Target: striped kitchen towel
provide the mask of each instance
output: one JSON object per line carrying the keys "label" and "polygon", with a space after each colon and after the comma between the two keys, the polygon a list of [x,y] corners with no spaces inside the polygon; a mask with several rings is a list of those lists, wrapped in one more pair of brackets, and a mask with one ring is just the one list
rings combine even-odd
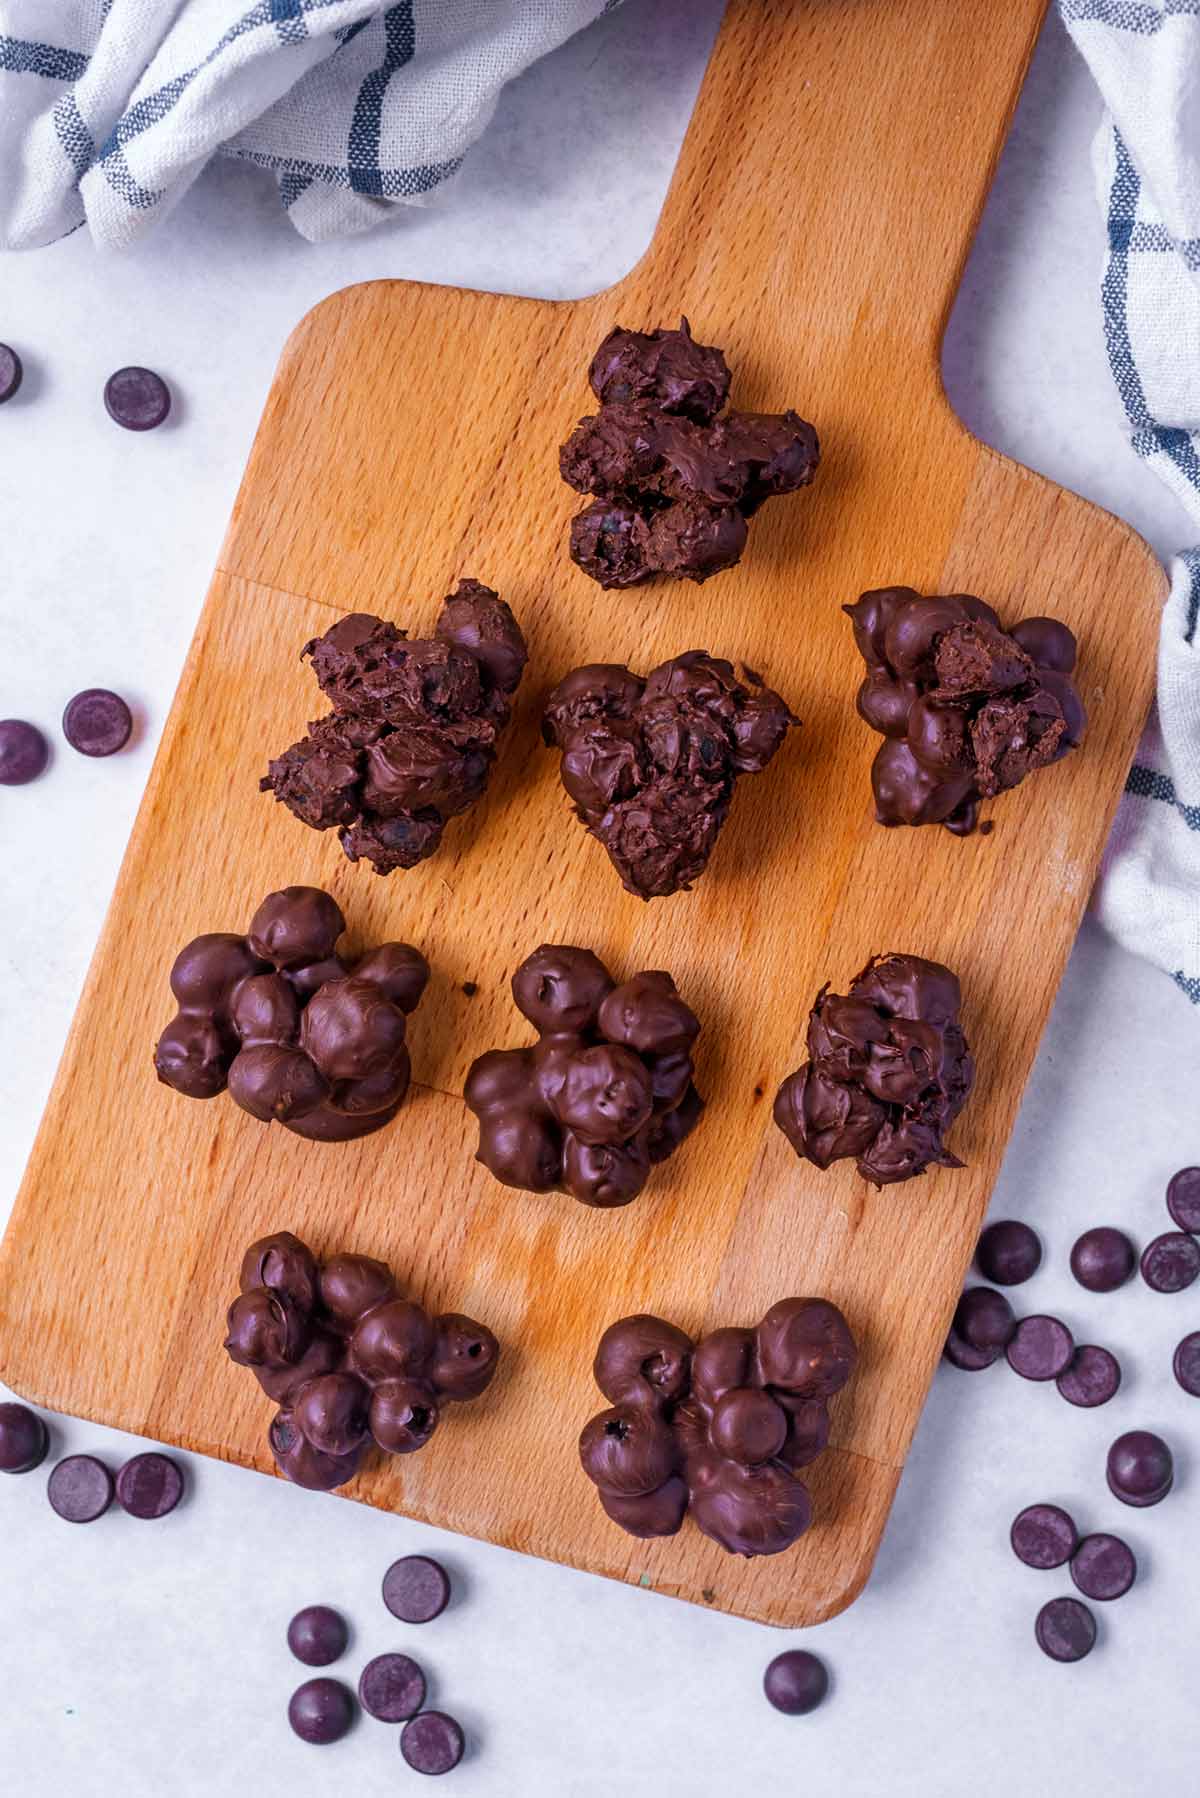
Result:
{"label": "striped kitchen towel", "polygon": [[368,229],[400,203],[417,204],[456,173],[470,144],[485,130],[505,83],[620,0],[222,0],[0,0],[0,248],[44,245],[86,223],[99,244],[123,247],[178,201],[213,154],[242,158],[274,173],[288,215],[304,237],[319,241]]}
{"label": "striped kitchen towel", "polygon": [[[1062,17],[1101,89],[1109,114],[1096,142],[1097,179],[1109,238],[1102,289],[1104,327],[1112,372],[1126,415],[1132,447],[1165,478],[1200,527],[1200,0],[1060,0]],[[1200,547],[1177,555],[1160,637],[1156,712],[1140,748],[1106,854],[1096,900],[1101,919],[1126,946],[1162,966],[1194,1003],[1200,1004]]]}

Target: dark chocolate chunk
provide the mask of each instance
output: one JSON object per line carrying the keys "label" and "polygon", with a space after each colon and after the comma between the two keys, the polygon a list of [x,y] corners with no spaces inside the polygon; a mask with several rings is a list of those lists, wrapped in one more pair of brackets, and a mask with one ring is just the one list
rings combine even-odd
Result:
{"label": "dark chocolate chunk", "polygon": [[1200,1273],[1200,1244],[1190,1235],[1181,1231],[1163,1233],[1149,1243],[1143,1252],[1140,1265],[1143,1279],[1152,1290],[1162,1293],[1173,1293],[1188,1289]]}
{"label": "dark chocolate chunk", "polygon": [[1059,1662],[1069,1663],[1081,1660],[1091,1651],[1096,1639],[1095,1619],[1086,1605],[1071,1597],[1059,1597],[1043,1606],[1036,1619],[1035,1633],[1038,1644],[1047,1656]]}
{"label": "dark chocolate chunk", "polygon": [[410,1555],[397,1560],[387,1569],[382,1586],[383,1601],[388,1610],[400,1620],[410,1624],[423,1624],[441,1615],[449,1601],[451,1589],[449,1577],[440,1563],[428,1556]]}
{"label": "dark chocolate chunk", "polygon": [[1077,1239],[1071,1251],[1070,1264],[1073,1275],[1080,1285],[1093,1292],[1108,1292],[1117,1289],[1127,1281],[1136,1266],[1137,1258],[1134,1245],[1124,1233],[1114,1227],[1100,1226],[1088,1230]]}
{"label": "dark chocolate chunk", "polygon": [[1183,1390],[1194,1396],[1200,1397],[1200,1331],[1187,1334],[1177,1345],[1173,1359],[1173,1369],[1176,1380]]}
{"label": "dark chocolate chunk", "polygon": [[1133,1552],[1123,1540],[1110,1534],[1097,1533],[1083,1538],[1071,1560],[1070,1571],[1074,1583],[1086,1597],[1099,1601],[1111,1601],[1124,1595],[1134,1583],[1137,1573],[1137,1563]]}
{"label": "dark chocolate chunk", "polygon": [[292,1730],[305,1742],[315,1745],[331,1744],[345,1736],[355,1721],[355,1705],[353,1695],[343,1683],[328,1677],[320,1677],[305,1682],[295,1690],[288,1705],[288,1717]]}
{"label": "dark chocolate chunk", "polygon": [[131,1516],[146,1520],[159,1519],[174,1510],[184,1494],[184,1478],[182,1470],[174,1459],[158,1451],[151,1451],[134,1456],[119,1469],[115,1482],[116,1496],[122,1508]]}
{"label": "dark chocolate chunk", "polygon": [[131,431],[142,432],[156,428],[165,421],[171,409],[171,395],[166,383],[155,371],[139,366],[127,366],[116,371],[109,377],[104,390],[104,405],[111,419],[121,427]]}
{"label": "dark chocolate chunk", "polygon": [[644,900],[686,890],[703,873],[730,810],[737,776],[762,772],[783,743],[788,728],[798,723],[782,698],[746,668],[740,680],[730,663],[695,649],[658,665],[644,680],[622,665],[591,664],[576,668],[557,684],[546,704],[542,727],[545,742],[561,751],[560,777],[582,823],[604,845],[626,889]]}
{"label": "dark chocolate chunk", "polygon": [[806,1037],[810,1060],[783,1081],[774,1101],[774,1120],[798,1154],[824,1170],[835,1160],[854,1158],[861,1177],[879,1187],[916,1177],[933,1164],[958,1168],[964,1164],[947,1149],[943,1138],[965,1104],[974,1079],[974,1065],[959,1020],[961,994],[957,976],[940,964],[900,953],[874,957],[852,982],[847,996],[821,989],[810,1015]]}
{"label": "dark chocolate chunk", "polygon": [[400,1749],[407,1764],[418,1773],[434,1776],[443,1774],[453,1769],[462,1758],[465,1746],[464,1732],[455,1719],[445,1713],[430,1710],[421,1713],[406,1723],[400,1735]]}
{"label": "dark chocolate chunk", "polygon": [[981,1234],[976,1252],[976,1263],[984,1277],[994,1284],[1007,1286],[1025,1283],[1037,1270],[1042,1260],[1042,1248],[1036,1233],[1025,1223],[1014,1220],[1001,1220],[987,1226]]}
{"label": "dark chocolate chunk", "polygon": [[1059,1319],[1044,1315],[1034,1315],[1021,1320],[1006,1350],[1009,1365],[1024,1378],[1035,1381],[1056,1380],[1071,1364],[1076,1351],[1072,1334]]}
{"label": "dark chocolate chunk", "polygon": [[976,1350],[994,1349],[1003,1350],[1011,1340],[1016,1329],[1016,1318],[1011,1306],[1002,1293],[987,1287],[973,1287],[964,1292],[955,1313],[952,1330]]}
{"label": "dark chocolate chunk", "polygon": [[292,1654],[305,1665],[321,1667],[331,1664],[343,1654],[348,1644],[349,1632],[344,1618],[333,1608],[322,1605],[304,1607],[290,1621],[287,1632],[287,1641]]}
{"label": "dark chocolate chunk", "polygon": [[603,1207],[626,1205],[643,1189],[653,1164],[670,1155],[698,1121],[704,1105],[693,1084],[691,1050],[701,1025],[664,971],[644,971],[619,986],[592,952],[569,946],[542,945],[514,973],[511,985],[516,1006],[540,1034],[538,1042],[526,1049],[491,1051],[475,1060],[468,1071],[464,1097],[480,1124],[477,1157],[502,1184],[537,1192],[562,1190],[588,1205]]}
{"label": "dark chocolate chunk", "polygon": [[105,689],[88,689],[77,694],[68,703],[62,716],[62,730],[69,744],[80,753],[95,758],[107,757],[122,750],[130,738],[133,725],[132,715],[126,702],[117,694]]}
{"label": "dark chocolate chunk", "polygon": [[386,1653],[373,1658],[363,1670],[358,1683],[358,1697],[363,1708],[378,1720],[391,1723],[406,1721],[420,1711],[425,1701],[426,1683],[423,1671],[413,1659],[403,1653]]}
{"label": "dark chocolate chunk", "polygon": [[1200,1233],[1200,1167],[1187,1167],[1175,1172],[1168,1185],[1166,1196],[1167,1209],[1179,1229],[1193,1233]]}
{"label": "dark chocolate chunk", "polygon": [[978,1348],[967,1341],[952,1326],[948,1334],[943,1351],[944,1360],[962,1371],[981,1371],[994,1364],[1004,1354],[1000,1347]]}
{"label": "dark chocolate chunk", "polygon": [[49,1449],[49,1435],[45,1422],[35,1413],[17,1402],[2,1402],[0,1406],[0,1473],[19,1474],[33,1471],[44,1461]]}
{"label": "dark chocolate chunk", "polygon": [[789,1650],[775,1657],[767,1666],[763,1681],[763,1689],[769,1703],[777,1710],[789,1715],[807,1715],[822,1702],[828,1691],[829,1680],[826,1665],[815,1655],[805,1650]]}
{"label": "dark chocolate chunk", "polygon": [[961,836],[976,828],[979,801],[1015,786],[1032,771],[1061,759],[1083,739],[1085,712],[1072,676],[1076,657],[1075,639],[1067,627],[1052,619],[1028,618],[1006,633],[992,608],[971,595],[924,597],[907,587],[870,591],[846,609],[867,671],[857,698],[858,713],[883,739],[871,770],[877,820],[886,826],[940,824]]}
{"label": "dark chocolate chunk", "polygon": [[27,784],[38,778],[46,767],[49,756],[49,745],[43,733],[33,724],[21,719],[0,720],[0,784],[11,786]]}
{"label": "dark chocolate chunk", "polygon": [[1078,1346],[1069,1365],[1057,1378],[1058,1392],[1071,1404],[1084,1408],[1094,1408],[1107,1402],[1116,1394],[1121,1382],[1121,1365],[1110,1351],[1097,1345]]}
{"label": "dark chocolate chunk", "polygon": [[64,1520],[76,1523],[86,1523],[96,1520],[108,1510],[114,1495],[113,1479],[107,1467],[93,1456],[74,1455],[59,1461],[49,1476],[47,1494],[52,1508]]}
{"label": "dark chocolate chunk", "polygon": [[1137,1508],[1146,1508],[1157,1504],[1170,1493],[1174,1478],[1174,1463],[1170,1448],[1162,1438],[1149,1431],[1133,1430],[1115,1439],[1108,1452],[1106,1470],[1107,1483],[1114,1496],[1124,1503]]}
{"label": "dark chocolate chunk", "polygon": [[21,386],[23,375],[23,365],[17,352],[9,345],[0,342],[0,405],[13,398]]}
{"label": "dark chocolate chunk", "polygon": [[1042,1503],[1029,1506],[1016,1517],[1011,1527],[1010,1542],[1016,1557],[1030,1567],[1040,1570],[1050,1570],[1066,1564],[1076,1551],[1078,1536],[1074,1521],[1065,1510],[1053,1504]]}

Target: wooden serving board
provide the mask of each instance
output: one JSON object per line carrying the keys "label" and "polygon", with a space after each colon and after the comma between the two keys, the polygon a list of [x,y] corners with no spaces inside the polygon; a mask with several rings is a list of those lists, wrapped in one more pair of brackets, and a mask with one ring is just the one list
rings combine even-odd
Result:
{"label": "wooden serving board", "polygon": [[[569,306],[384,282],[340,292],[303,320],[287,344],[0,1261],[0,1375],[32,1400],[266,1470],[269,1403],[219,1347],[243,1247],[261,1233],[289,1227],[316,1246],[387,1257],[415,1296],[486,1319],[506,1346],[488,1399],[451,1412],[426,1453],[373,1463],[347,1495],[452,1529],[781,1625],[816,1622],[849,1603],[864,1583],[1151,695],[1162,572],[1130,529],[975,442],[950,413],[938,376],[941,331],[1046,0],[735,0],[725,20],[653,248],[618,289]],[[598,1334],[619,1314],[650,1309],[691,1330],[756,1319],[777,1297],[811,1291],[843,1306],[862,1347],[860,1372],[835,1405],[833,1446],[811,1473],[817,1523],[786,1556],[745,1562],[727,1556],[688,1523],[675,1539],[639,1544],[608,1523],[576,1461],[577,1432],[600,1403],[589,1373]],[[417,1087],[389,1130],[334,1148],[260,1126],[226,1100],[192,1103],[154,1083],[150,1047],[172,1010],[165,977],[177,948],[199,931],[243,928],[266,892],[296,881],[330,888],[360,942],[405,938],[425,949],[436,975],[411,1031]],[[511,602],[533,645],[517,714],[488,794],[428,864],[382,881],[256,790],[264,765],[323,708],[298,649],[346,609],[371,609],[424,632],[443,593],[465,573],[491,582]],[[567,560],[567,523],[579,500],[558,481],[555,448],[589,404],[585,368],[606,329],[677,321],[727,350],[739,406],[798,409],[818,423],[825,457],[814,487],[759,514],[743,566],[700,588],[677,582],[606,596]],[[618,974],[666,966],[703,1019],[698,1078],[710,1106],[699,1130],[629,1209],[607,1212],[503,1189],[473,1162],[473,1122],[459,1096],[468,1062],[484,1049],[528,1040],[507,992],[511,969],[542,940],[591,945]],[[1090,730],[1084,750],[999,802],[991,836],[881,829],[872,823],[868,771],[877,743],[853,712],[859,667],[841,605],[872,585],[979,592],[1009,617],[1050,610],[1078,631]],[[537,727],[543,694],[571,665],[621,659],[639,669],[696,645],[760,668],[805,720],[766,774],[743,782],[710,870],[692,893],[645,905],[622,891],[601,848],[574,821]],[[802,1058],[805,1015],[820,984],[843,985],[872,952],[897,949],[943,959],[961,974],[980,1082],[952,1140],[969,1166],[876,1194],[845,1164],[823,1175],[797,1161],[770,1119],[775,1086]]]}

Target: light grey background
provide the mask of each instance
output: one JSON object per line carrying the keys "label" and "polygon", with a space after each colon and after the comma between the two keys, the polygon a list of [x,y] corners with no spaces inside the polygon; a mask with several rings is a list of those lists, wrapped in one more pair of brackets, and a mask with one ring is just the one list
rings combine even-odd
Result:
{"label": "light grey background", "polygon": [[[414,1786],[392,1731],[367,1720],[339,1747],[316,1751],[289,1736],[283,1710],[301,1671],[282,1642],[291,1611],[315,1599],[341,1605],[356,1627],[346,1677],[388,1645],[415,1650],[474,1743],[452,1786],[466,1798],[739,1798],[777,1783],[854,1798],[955,1793],[1111,1798],[1153,1789],[1166,1798],[1196,1789],[1195,1624],[1200,1598],[1194,1527],[1200,1411],[1170,1380],[1171,1346],[1200,1320],[1200,1298],[1083,1294],[1065,1271],[1069,1243],[1086,1224],[1121,1222],[1142,1242],[1165,1226],[1161,1189],[1174,1166],[1200,1158],[1196,1076],[1199,1018],[1170,983],[1084,927],[995,1196],[994,1214],[1030,1217],[1045,1238],[1047,1266],[1017,1303],[1054,1311],[1122,1355],[1126,1385],[1110,1407],[1088,1414],[998,1368],[979,1378],[939,1372],[871,1585],[849,1613],[804,1638],[829,1659],[836,1689],[820,1714],[790,1721],[768,1710],[757,1689],[765,1662],[797,1639],[432,1531],[217,1464],[189,1461],[192,1498],[173,1518],[151,1527],[113,1514],[88,1529],[62,1525],[46,1507],[43,1474],[0,1482],[0,1787],[20,1797],[137,1798],[250,1791],[262,1798],[351,1786],[367,1798]],[[314,250],[290,233],[265,179],[235,165],[213,169],[155,238],[120,260],[98,260],[81,234],[43,253],[0,261],[0,335],[29,354],[26,389],[0,416],[0,709],[54,727],[64,699],[83,685],[112,683],[138,700],[143,732],[131,753],[94,765],[60,746],[52,772],[35,788],[0,792],[0,1220],[17,1188],[283,337],[310,304],[347,282],[387,274],[567,298],[608,284],[634,262],[651,233],[720,10],[713,0],[633,0],[516,85],[453,197],[375,237]],[[1126,449],[1105,365],[1095,290],[1102,242],[1086,157],[1099,109],[1084,72],[1053,23],[1040,48],[948,337],[945,376],[954,405],[979,435],[1130,518],[1164,554],[1188,537],[1182,513]],[[1046,1497],[1071,1505],[1083,1526],[1125,1532],[1143,1563],[1138,1587],[1102,1614],[1099,1648],[1078,1667],[1051,1665],[1031,1641],[1035,1610],[1069,1582],[1018,1566],[1005,1542],[1016,1509]],[[1157,1511],[1126,1512],[1104,1490],[1103,1455],[1112,1435],[1139,1424],[1164,1430],[1181,1465],[1176,1493]],[[389,1560],[420,1547],[442,1555],[457,1577],[455,1606],[422,1632],[391,1623],[376,1593]],[[171,427],[143,440],[114,431],[99,406],[103,377],[132,359],[161,367],[181,400]],[[131,1440],[62,1419],[54,1448],[125,1455]]]}

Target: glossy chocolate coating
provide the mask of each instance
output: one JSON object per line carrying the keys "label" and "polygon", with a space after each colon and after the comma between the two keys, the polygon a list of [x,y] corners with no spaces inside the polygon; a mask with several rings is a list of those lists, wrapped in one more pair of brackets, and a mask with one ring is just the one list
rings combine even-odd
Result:
{"label": "glossy chocolate coating", "polygon": [[1109,1449],[1106,1467],[1107,1483],[1114,1496],[1124,1503],[1137,1508],[1146,1508],[1157,1504],[1170,1492],[1174,1479],[1174,1463],[1170,1448],[1160,1436],[1146,1430],[1132,1430],[1117,1438]]}
{"label": "glossy chocolate coating", "polygon": [[737,776],[763,771],[782,744],[788,728],[799,723],[782,698],[747,668],[739,680],[731,664],[701,651],[691,651],[658,665],[644,680],[622,665],[592,664],[573,669],[550,694],[542,721],[543,740],[561,751],[560,777],[581,821],[606,849],[626,889],[645,900],[687,890],[704,871],[731,806]]}
{"label": "glossy chocolate coating", "polygon": [[[417,1005],[429,976],[428,965],[418,951],[407,944],[384,943],[352,963],[337,957],[334,949],[346,923],[333,897],[317,888],[291,887],[267,896],[244,937],[222,932],[196,938],[179,953],[169,980],[180,1010],[156,1043],[155,1064],[159,1079],[189,1097],[211,1098],[226,1089],[241,1108],[264,1123],[278,1122],[307,1139],[347,1141],[382,1127],[395,1116],[409,1085],[410,1063],[406,1042],[406,1015]],[[266,1328],[268,1308],[263,1300],[261,1325]]]}
{"label": "glossy chocolate coating", "polygon": [[349,1641],[349,1629],[342,1615],[330,1606],[313,1605],[301,1609],[289,1622],[287,1633],[288,1646],[294,1656],[308,1666],[328,1666],[344,1653]]}
{"label": "glossy chocolate coating", "polygon": [[961,996],[958,978],[941,964],[895,953],[874,958],[853,980],[847,996],[821,989],[810,1016],[806,1038],[810,1060],[783,1081],[774,1101],[774,1119],[798,1155],[824,1170],[836,1160],[854,1157],[860,1175],[878,1187],[912,1178],[932,1164],[958,1168],[964,1164],[946,1149],[943,1137],[963,1107],[974,1080],[974,1065],[959,1020]]}
{"label": "glossy chocolate coating", "polygon": [[960,836],[974,829],[980,801],[1014,787],[1028,774],[1060,759],[1081,742],[1087,720],[1072,677],[1077,651],[1073,633],[1055,619],[1029,618],[1005,632],[992,608],[972,595],[921,596],[912,589],[897,587],[866,592],[847,610],[867,671],[856,700],[860,717],[883,737],[871,773],[877,821],[887,826],[941,824]]}
{"label": "glossy chocolate coating", "polygon": [[820,459],[816,430],[792,410],[776,415],[732,411],[717,417],[729,394],[729,371],[720,349],[696,343],[684,318],[679,329],[639,333],[616,327],[599,347],[588,374],[601,406],[599,413],[584,417],[560,450],[560,473],[571,488],[596,497],[571,523],[571,559],[604,588],[623,588],[663,573],[701,582],[738,562],[747,542],[747,521],[766,499],[810,484]]}
{"label": "glossy chocolate coating", "polygon": [[502,1184],[537,1192],[561,1190],[594,1207],[626,1205],[641,1192],[653,1164],[667,1157],[697,1123],[704,1105],[693,1083],[691,1049],[701,1025],[664,971],[644,971],[618,986],[594,953],[569,946],[542,945],[516,970],[511,983],[516,1006],[540,1034],[531,1048],[491,1051],[475,1060],[468,1072],[464,1097],[481,1124],[477,1157]]}
{"label": "glossy chocolate coating", "polygon": [[353,1695],[343,1683],[328,1677],[321,1677],[304,1682],[292,1695],[288,1709],[289,1722],[294,1732],[305,1742],[315,1745],[326,1745],[345,1737],[354,1722],[356,1713]]}
{"label": "glossy chocolate coating", "polygon": [[1079,1284],[1089,1291],[1106,1292],[1116,1290],[1128,1280],[1137,1264],[1137,1256],[1132,1242],[1123,1232],[1111,1226],[1097,1226],[1082,1233],[1072,1247],[1070,1258],[1071,1271]]}
{"label": "glossy chocolate coating", "polygon": [[489,588],[467,579],[444,601],[432,639],[409,639],[405,631],[371,614],[350,614],[302,650],[334,711],[310,725],[308,734],[270,762],[260,790],[270,791],[303,822],[318,830],[336,828],[349,860],[367,859],[379,874],[412,867],[437,851],[447,821],[467,809],[484,791],[527,659],[525,640],[508,606]]}
{"label": "glossy chocolate coating", "polygon": [[296,1484],[327,1491],[351,1478],[371,1446],[392,1453],[414,1453],[431,1438],[445,1404],[478,1397],[494,1375],[500,1348],[490,1330],[457,1313],[430,1317],[421,1306],[400,1296],[389,1268],[371,1257],[341,1253],[319,1265],[307,1246],[285,1231],[253,1243],[242,1259],[241,1292],[229,1308],[225,1348],[231,1359],[252,1369],[266,1393],[280,1408],[270,1426],[269,1438],[279,1470]]}
{"label": "glossy chocolate coating", "polygon": [[842,1312],[825,1299],[783,1299],[752,1329],[718,1329],[696,1343],[670,1323],[649,1315],[630,1316],[610,1326],[601,1339],[592,1369],[598,1386],[613,1407],[590,1419],[580,1437],[580,1459],[609,1517],[632,1535],[645,1538],[675,1534],[689,1511],[700,1528],[729,1552],[746,1556],[782,1552],[804,1532],[812,1518],[808,1490],[796,1473],[823,1451],[828,1439],[828,1401],[848,1381],[858,1352]]}

